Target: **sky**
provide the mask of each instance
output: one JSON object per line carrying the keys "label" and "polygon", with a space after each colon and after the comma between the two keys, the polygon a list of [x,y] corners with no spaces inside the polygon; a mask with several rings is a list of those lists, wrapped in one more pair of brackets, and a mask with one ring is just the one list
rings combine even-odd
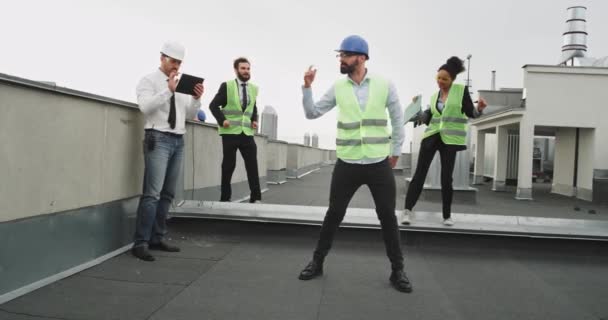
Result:
{"label": "sky", "polygon": [[[313,89],[315,99],[319,99],[341,75],[335,51],[343,38],[352,34],[359,34],[368,41],[370,48],[369,72],[389,79],[395,84],[404,108],[415,94],[422,94],[426,105],[430,94],[436,90],[435,72],[452,54],[464,58],[471,53],[470,74],[474,90],[490,89],[491,70],[496,70],[498,87],[523,87],[522,65],[531,64],[557,64],[561,53],[562,38],[569,5],[587,6],[588,54],[595,57],[608,56],[608,18],[608,0],[545,0],[539,1],[449,0],[301,1],[279,0],[233,1],[81,0],[28,1],[0,0],[4,15],[0,22],[2,33],[0,73],[41,81],[52,81],[61,86],[135,103],[135,87],[140,78],[158,68],[160,46],[168,40],[181,42],[187,49],[181,71],[206,78],[202,108],[212,119],[208,106],[222,82],[235,78],[231,63],[236,57],[245,56],[251,60],[252,82],[259,85],[258,109],[271,104],[279,115],[278,139],[302,143],[305,132],[319,134],[321,147],[334,148],[336,114],[335,110],[318,119],[308,120],[304,117],[301,88],[304,70],[313,63],[318,70]],[[412,128],[407,128],[404,151],[408,151]],[[458,81],[466,80],[466,72],[459,76]]]}

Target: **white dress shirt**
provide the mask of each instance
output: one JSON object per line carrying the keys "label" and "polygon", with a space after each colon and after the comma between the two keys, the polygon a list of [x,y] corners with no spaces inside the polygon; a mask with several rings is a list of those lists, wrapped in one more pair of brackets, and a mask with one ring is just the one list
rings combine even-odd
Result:
{"label": "white dress shirt", "polygon": [[[250,96],[248,82],[244,82],[237,78],[236,80],[238,85],[238,91],[237,89],[239,96],[241,106],[242,105],[243,99],[242,88],[244,87],[241,85],[245,84],[247,99],[248,103],[250,100]],[[243,107],[247,107],[245,106],[243,106]]]}
{"label": "white dress shirt", "polygon": [[179,93],[175,93],[176,124],[174,129],[171,129],[168,120],[170,108],[170,100],[173,93],[168,89],[168,76],[163,73],[159,68],[156,71],[142,78],[136,88],[136,92],[139,109],[143,112],[145,121],[144,128],[173,133],[178,134],[186,134],[185,121],[188,119],[192,119],[200,107],[201,102],[186,94]]}

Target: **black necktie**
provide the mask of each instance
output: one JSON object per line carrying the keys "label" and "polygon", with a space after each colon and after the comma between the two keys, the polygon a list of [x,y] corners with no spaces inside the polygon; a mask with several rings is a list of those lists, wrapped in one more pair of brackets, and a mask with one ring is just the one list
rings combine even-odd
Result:
{"label": "black necktie", "polygon": [[170,110],[168,120],[169,126],[170,124],[171,129],[174,129],[176,124],[176,114],[175,99],[175,95],[173,94],[170,99]]}
{"label": "black necktie", "polygon": [[248,101],[247,98],[246,83],[242,83],[244,84],[241,84],[242,88],[242,106],[243,110],[247,108]]}

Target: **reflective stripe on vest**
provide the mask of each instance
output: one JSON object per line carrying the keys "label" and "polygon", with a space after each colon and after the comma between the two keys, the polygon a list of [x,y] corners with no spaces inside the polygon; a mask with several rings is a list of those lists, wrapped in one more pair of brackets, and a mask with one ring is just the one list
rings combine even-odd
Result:
{"label": "reflective stripe on vest", "polygon": [[338,122],[338,128],[341,129],[358,129],[362,126],[387,126],[388,122],[388,120],[384,119],[364,119],[360,122],[354,122],[348,123]]}
{"label": "reflective stripe on vest", "polygon": [[258,91],[257,86],[249,82],[247,86],[249,95],[248,104],[244,111],[243,111],[239,94],[239,89],[240,89],[236,80],[231,80],[226,82],[227,92],[227,102],[225,107],[221,110],[230,125],[227,129],[222,126],[218,126],[218,131],[220,135],[224,135],[228,134],[233,135],[238,135],[243,133],[249,136],[253,135],[254,131],[251,127],[251,119]]}
{"label": "reflective stripe on vest", "polygon": [[338,107],[338,116],[336,146],[337,157],[346,160],[358,160],[366,158],[378,158],[387,157],[390,153],[390,135],[388,129],[388,117],[386,109],[389,87],[387,81],[381,78],[370,77],[364,81],[369,81],[368,99],[364,112],[361,109],[351,81],[346,78],[336,81],[335,88],[336,103]]}
{"label": "reflective stripe on vest", "polygon": [[339,146],[356,146],[364,144],[381,144],[390,143],[390,138],[386,137],[365,137],[361,139],[336,139],[336,144]]}
{"label": "reflective stripe on vest", "polygon": [[243,115],[249,117],[249,118],[254,114],[251,112],[245,112],[233,110],[222,110],[222,112],[225,116],[228,115],[235,115],[239,116]]}
{"label": "reflective stripe on vest", "polygon": [[436,106],[439,95],[436,92],[431,98],[431,109],[432,117],[426,130],[423,135],[423,139],[433,135],[439,133],[442,140],[445,144],[454,145],[466,145],[466,139],[468,118],[462,111],[462,101],[465,91],[465,86],[461,84],[453,84],[450,89],[442,114],[437,110]]}

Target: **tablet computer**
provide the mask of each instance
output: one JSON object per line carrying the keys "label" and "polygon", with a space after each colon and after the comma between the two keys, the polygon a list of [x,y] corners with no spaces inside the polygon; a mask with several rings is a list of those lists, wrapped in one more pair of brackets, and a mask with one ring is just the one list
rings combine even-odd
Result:
{"label": "tablet computer", "polygon": [[180,78],[180,79],[176,88],[176,92],[177,92],[190,95],[195,95],[194,90],[195,85],[199,83],[203,83],[204,82],[204,78],[202,78],[187,74],[183,73]]}
{"label": "tablet computer", "polygon": [[409,105],[408,106],[405,110],[404,117],[404,124],[407,124],[407,122],[413,121],[414,116],[415,116],[420,112],[422,108],[421,105],[422,97],[421,95],[417,95],[416,100]]}

